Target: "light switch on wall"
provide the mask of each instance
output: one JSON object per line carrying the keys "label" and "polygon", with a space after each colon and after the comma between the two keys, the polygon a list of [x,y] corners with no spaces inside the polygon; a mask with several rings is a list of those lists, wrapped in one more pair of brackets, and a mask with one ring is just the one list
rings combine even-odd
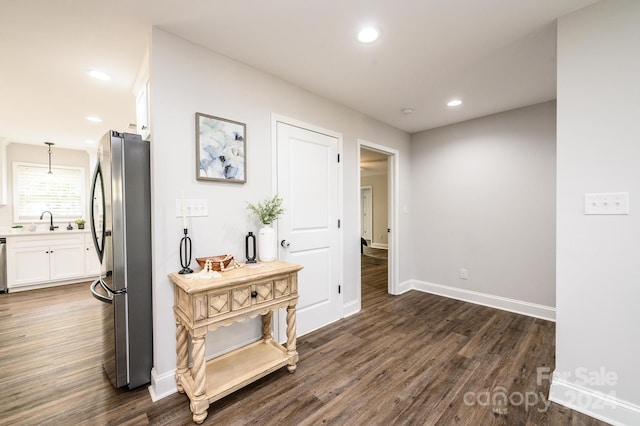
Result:
{"label": "light switch on wall", "polygon": [[[190,217],[195,217],[208,216],[208,199],[184,199],[185,216]],[[180,199],[176,199],[176,217],[182,217],[183,214],[182,207],[183,200]]]}
{"label": "light switch on wall", "polygon": [[629,194],[626,192],[619,192],[617,193],[588,193],[584,195],[585,209],[585,215],[624,215],[629,214]]}

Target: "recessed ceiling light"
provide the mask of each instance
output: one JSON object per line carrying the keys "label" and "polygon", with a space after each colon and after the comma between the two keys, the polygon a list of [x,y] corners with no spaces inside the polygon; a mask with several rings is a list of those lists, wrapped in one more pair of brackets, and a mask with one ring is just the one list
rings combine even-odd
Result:
{"label": "recessed ceiling light", "polygon": [[381,31],[378,27],[372,26],[368,26],[362,28],[358,33],[357,37],[360,42],[365,43],[370,43],[376,41],[380,37]]}
{"label": "recessed ceiling light", "polygon": [[447,103],[447,106],[452,107],[454,107],[462,105],[463,102],[459,99],[453,99]]}
{"label": "recessed ceiling light", "polygon": [[405,115],[411,115],[413,112],[414,111],[410,108],[404,108],[406,109],[402,109],[402,113]]}
{"label": "recessed ceiling light", "polygon": [[98,123],[102,122],[102,119],[98,117],[94,116],[88,116],[84,118],[91,122]]}
{"label": "recessed ceiling light", "polygon": [[111,77],[107,74],[101,71],[97,70],[92,70],[87,73],[93,78],[105,81],[107,81],[111,79]]}

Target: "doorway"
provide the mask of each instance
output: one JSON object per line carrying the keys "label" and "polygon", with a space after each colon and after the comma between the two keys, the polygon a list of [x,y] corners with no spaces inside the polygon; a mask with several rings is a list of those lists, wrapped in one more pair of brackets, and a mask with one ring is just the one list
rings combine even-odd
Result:
{"label": "doorway", "polygon": [[387,232],[389,228],[388,219],[388,155],[386,154],[360,147],[360,177],[361,199],[361,229],[362,237],[367,243],[367,247],[383,250],[388,249],[388,237]]}
{"label": "doorway", "polygon": [[[360,199],[359,205],[361,210],[359,216],[361,233],[365,226],[363,222],[364,215],[363,208],[363,188],[371,187],[371,200],[372,208],[371,219],[372,225],[371,240],[367,239],[361,234],[361,261],[377,264],[386,260],[387,268],[387,292],[391,294],[398,294],[398,268],[397,261],[398,257],[397,212],[397,167],[398,151],[392,148],[362,140],[358,140],[358,180]],[[361,276],[361,289],[362,287],[362,274]]]}

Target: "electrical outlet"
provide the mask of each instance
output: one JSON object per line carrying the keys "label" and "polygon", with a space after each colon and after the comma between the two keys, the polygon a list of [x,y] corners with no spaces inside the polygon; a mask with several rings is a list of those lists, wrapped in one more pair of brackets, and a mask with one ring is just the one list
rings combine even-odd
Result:
{"label": "electrical outlet", "polygon": [[459,278],[462,279],[468,279],[468,270],[465,268],[460,268],[459,274]]}

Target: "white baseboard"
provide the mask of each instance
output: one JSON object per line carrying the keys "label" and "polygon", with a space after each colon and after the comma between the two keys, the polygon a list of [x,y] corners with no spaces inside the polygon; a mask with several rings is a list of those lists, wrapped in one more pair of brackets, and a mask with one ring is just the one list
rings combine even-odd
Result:
{"label": "white baseboard", "polygon": [[398,284],[397,286],[395,295],[399,295],[414,289],[413,284],[415,280],[408,280]]}
{"label": "white baseboard", "polygon": [[408,285],[412,289],[477,304],[525,315],[551,321],[555,321],[555,308],[551,307],[508,298],[453,287],[416,280],[410,280],[400,284],[403,286]]}
{"label": "white baseboard", "polygon": [[359,299],[352,302],[348,303],[343,306],[343,317],[347,317],[358,313],[361,309],[361,300]]}
{"label": "white baseboard", "polygon": [[576,385],[554,376],[552,380],[549,395],[549,400],[613,425],[619,426],[640,424],[640,406],[635,405],[618,399],[613,395],[608,395],[590,390],[581,386]]}
{"label": "white baseboard", "polygon": [[148,388],[152,401],[155,402],[161,399],[177,392],[176,380],[175,379],[175,369],[173,369],[168,372],[161,375],[158,375],[154,367],[151,372],[151,384]]}
{"label": "white baseboard", "polygon": [[92,275],[84,277],[71,279],[67,280],[51,282],[45,282],[36,284],[28,285],[11,286],[7,288],[8,292],[12,293],[31,290],[54,287],[65,285],[76,284],[94,280],[96,277]]}
{"label": "white baseboard", "polygon": [[388,244],[375,243],[371,243],[370,247],[373,248],[377,249],[381,249],[388,250]]}

